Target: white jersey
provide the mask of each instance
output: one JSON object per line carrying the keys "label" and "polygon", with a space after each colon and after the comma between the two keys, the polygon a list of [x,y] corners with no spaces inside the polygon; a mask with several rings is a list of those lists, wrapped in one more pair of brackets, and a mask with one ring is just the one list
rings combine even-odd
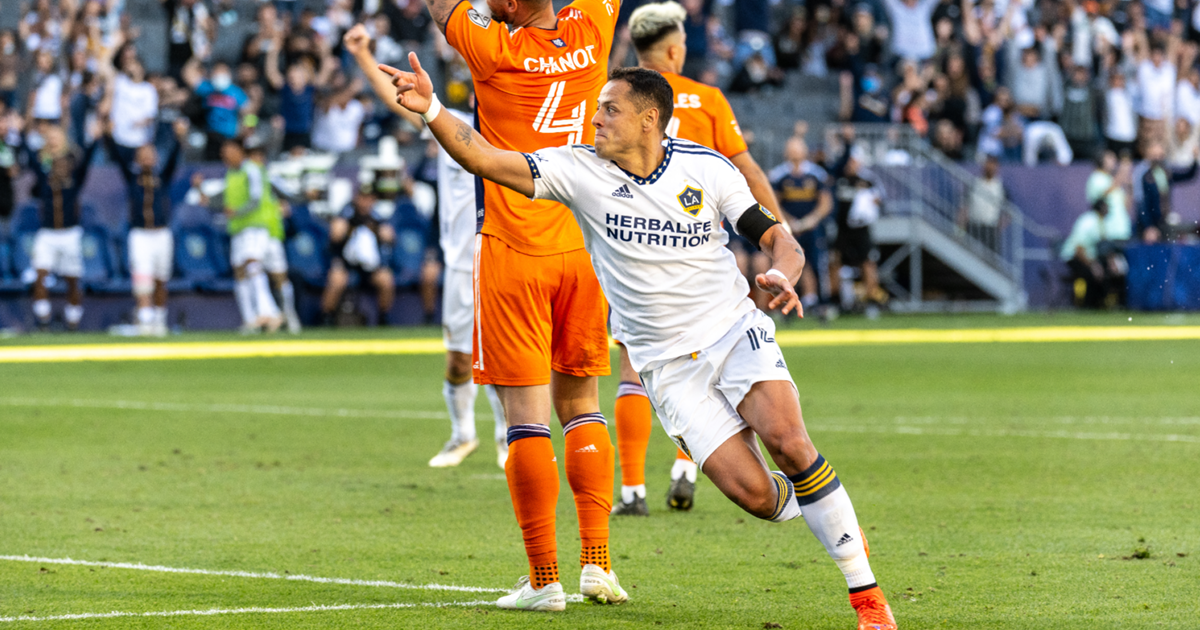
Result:
{"label": "white jersey", "polygon": [[555,200],[569,207],[579,225],[596,274],[612,308],[611,333],[626,345],[633,368],[641,372],[671,360],[707,348],[719,340],[742,316],[756,308],[748,297],[749,285],[738,269],[721,222],[726,219],[734,227],[746,210],[761,210],[742,175],[730,161],[714,151],[690,141],[667,138],[664,161],[648,179],[640,178],[597,156],[590,145],[548,148],[526,155],[535,181],[535,198]]}
{"label": "white jersey", "polygon": [[[439,144],[437,160],[437,184],[440,236],[439,243],[444,253],[446,267],[451,270],[473,272],[473,266],[476,228],[476,201],[475,178],[450,157],[448,153]],[[447,109],[451,114],[468,124],[473,124],[473,116],[457,111]]]}

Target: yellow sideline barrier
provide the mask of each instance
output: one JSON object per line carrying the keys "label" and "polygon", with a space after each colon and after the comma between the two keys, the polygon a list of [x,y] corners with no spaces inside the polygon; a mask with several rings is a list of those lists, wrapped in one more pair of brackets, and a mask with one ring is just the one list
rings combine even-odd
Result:
{"label": "yellow sideline barrier", "polygon": [[[326,340],[132,343],[25,346],[0,346],[0,363],[165,360],[174,360],[231,358],[441,354],[446,351],[439,338],[423,339],[375,340]],[[783,347],[950,343],[1019,343],[1184,340],[1200,340],[1200,326],[1060,326],[975,329],[831,330],[788,330],[776,332],[776,341]]]}

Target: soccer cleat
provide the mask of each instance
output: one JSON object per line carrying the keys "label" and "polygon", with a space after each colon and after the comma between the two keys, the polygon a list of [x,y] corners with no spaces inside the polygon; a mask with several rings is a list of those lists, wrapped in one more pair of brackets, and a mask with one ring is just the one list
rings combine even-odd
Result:
{"label": "soccer cleat", "polygon": [[649,512],[644,497],[639,496],[635,496],[632,502],[620,502],[612,509],[611,514],[615,516],[649,516]]}
{"label": "soccer cleat", "polygon": [[580,591],[583,596],[597,603],[606,604],[619,604],[628,600],[628,593],[620,586],[617,576],[611,570],[607,572],[597,565],[588,564],[583,567],[580,578]]}
{"label": "soccer cleat", "polygon": [[528,576],[522,576],[516,585],[512,593],[498,599],[496,603],[497,607],[503,609],[538,611],[565,611],[566,598],[560,583],[554,582],[546,585],[539,589],[533,589]]}
{"label": "soccer cleat", "polygon": [[458,442],[451,440],[446,443],[440,452],[429,461],[429,466],[437,468],[446,467],[453,467],[458,465],[470,454],[478,447],[478,440],[472,440],[464,442]]}
{"label": "soccer cleat", "polygon": [[690,510],[693,506],[695,483],[688,480],[686,476],[682,476],[672,481],[667,498],[667,504],[670,509],[684,511]]}
{"label": "soccer cleat", "polygon": [[284,322],[281,317],[275,317],[263,316],[258,319],[256,323],[265,332],[269,334],[275,333],[280,329]]}
{"label": "soccer cleat", "polygon": [[509,450],[508,444],[506,439],[501,439],[496,442],[497,450],[497,463],[502,470],[505,470],[506,464],[508,458]]}
{"label": "soccer cleat", "polygon": [[858,616],[858,630],[897,630],[897,625],[886,599],[880,587],[876,586],[865,591],[849,594],[850,601]]}

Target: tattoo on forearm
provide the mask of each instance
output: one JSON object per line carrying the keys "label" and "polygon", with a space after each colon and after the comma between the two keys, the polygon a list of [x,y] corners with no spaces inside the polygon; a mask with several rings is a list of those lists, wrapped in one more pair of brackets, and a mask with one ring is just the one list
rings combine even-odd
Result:
{"label": "tattoo on forearm", "polygon": [[458,3],[458,0],[426,0],[431,16],[442,31],[444,32],[447,23],[451,13]]}
{"label": "tattoo on forearm", "polygon": [[472,140],[472,136],[473,130],[463,122],[458,121],[455,138],[458,142],[466,147],[470,147]]}

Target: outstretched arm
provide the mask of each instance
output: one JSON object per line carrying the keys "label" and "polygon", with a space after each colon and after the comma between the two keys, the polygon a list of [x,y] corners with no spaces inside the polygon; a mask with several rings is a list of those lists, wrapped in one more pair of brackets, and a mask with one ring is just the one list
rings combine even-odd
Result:
{"label": "outstretched arm", "polygon": [[417,129],[421,129],[424,125],[422,118],[417,114],[403,107],[396,102],[395,96],[395,89],[391,81],[391,76],[378,70],[378,64],[371,51],[370,47],[371,39],[369,34],[362,24],[357,24],[347,32],[343,38],[344,47],[354,58],[360,69],[367,78],[375,94],[387,107]]}
{"label": "outstretched arm", "polygon": [[[500,150],[491,145],[468,125],[442,109],[439,103],[435,119],[426,121],[429,129],[441,145],[457,163],[470,173],[509,188],[531,198],[535,193],[534,179],[526,156],[520,152]],[[405,108],[424,117],[436,101],[429,75],[422,69],[416,54],[410,51],[409,60],[414,72],[406,72],[381,64],[377,70],[393,76],[391,82],[396,88],[395,101]]]}

